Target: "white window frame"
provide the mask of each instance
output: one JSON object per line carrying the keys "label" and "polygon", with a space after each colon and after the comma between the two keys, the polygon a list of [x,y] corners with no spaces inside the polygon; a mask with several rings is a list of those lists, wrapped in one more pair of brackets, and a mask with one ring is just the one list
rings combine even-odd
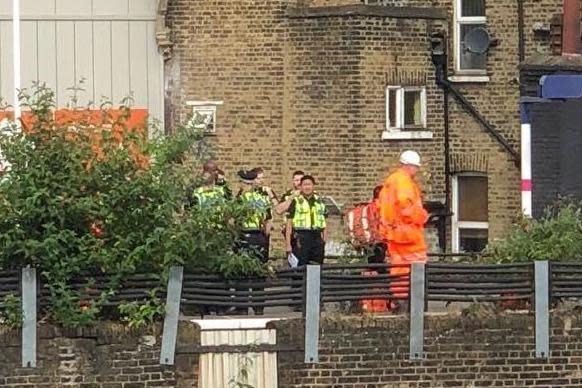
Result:
{"label": "white window frame", "polygon": [[212,127],[201,128],[203,127],[198,128],[209,134],[216,134],[217,107],[223,104],[223,101],[189,101],[185,104],[192,107],[192,120],[197,113],[204,116],[209,114],[212,118]]}
{"label": "white window frame", "polygon": [[[431,131],[426,130],[427,126],[427,107],[426,86],[402,86],[388,85],[385,89],[385,129],[382,134],[382,140],[389,140],[424,139],[432,139],[433,136]],[[404,105],[404,93],[407,91],[420,91],[421,105],[421,126],[404,127],[404,116],[405,112]],[[390,123],[390,92],[396,90],[396,110],[396,123]]]}
{"label": "white window frame", "polygon": [[[461,25],[480,24],[487,24],[487,16],[468,17],[464,17],[461,15],[462,9],[462,2],[465,0],[455,0],[455,5],[454,20],[455,26],[454,30],[455,58],[455,73],[459,74],[481,76],[486,75],[486,69],[461,69],[461,59],[460,61],[462,47],[461,46]],[[489,79],[480,79],[480,82],[487,82]]]}
{"label": "white window frame", "polygon": [[452,176],[452,210],[451,225],[452,253],[460,253],[460,229],[476,229],[489,230],[489,222],[459,221],[459,177],[487,177],[487,175],[482,173],[460,173]]}

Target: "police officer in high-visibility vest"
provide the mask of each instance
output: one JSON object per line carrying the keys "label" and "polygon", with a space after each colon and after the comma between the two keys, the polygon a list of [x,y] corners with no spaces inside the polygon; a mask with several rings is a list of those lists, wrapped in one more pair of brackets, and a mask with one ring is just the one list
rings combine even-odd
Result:
{"label": "police officer in high-visibility vest", "polygon": [[232,198],[232,192],[229,187],[227,181],[225,180],[224,173],[218,166],[215,161],[211,159],[203,164],[203,173],[210,173],[216,177],[215,182],[216,187],[223,192],[225,198],[229,199]]}
{"label": "police officer in high-visibility vest", "polygon": [[321,198],[314,192],[315,180],[311,175],[304,175],[301,179],[300,195],[296,197],[289,207],[287,214],[286,241],[287,249],[288,254],[292,253],[297,257],[299,266],[310,263],[317,264],[322,264],[324,259],[325,244],[326,238],[326,220],[327,214],[326,207]]}
{"label": "police officer in high-visibility vest", "polygon": [[189,201],[191,206],[209,207],[224,201],[225,199],[225,193],[223,189],[215,184],[216,180],[216,175],[208,172],[203,172],[201,179],[201,186],[193,190],[190,196]]}
{"label": "police officer in high-visibility vest", "polygon": [[[242,234],[239,249],[246,252],[251,256],[255,257],[263,263],[267,263],[269,256],[269,238],[271,214],[271,201],[269,197],[260,187],[257,181],[257,171],[239,171],[238,174],[242,182],[242,186],[236,198],[242,203],[248,206],[248,213],[241,221]],[[262,292],[262,287],[252,287],[249,294],[250,300],[252,300],[254,291]],[[259,306],[253,306],[254,313],[258,315],[263,315],[263,307]],[[235,311],[240,314],[245,314],[248,312],[246,308],[240,308]]]}
{"label": "police officer in high-visibility vest", "polygon": [[262,263],[268,262],[269,234],[270,221],[272,217],[271,212],[271,202],[269,197],[262,191],[257,189],[257,173],[254,171],[246,171],[242,170],[238,174],[242,182],[242,186],[237,196],[238,200],[249,206],[249,214],[241,221],[242,237],[242,244],[241,248],[246,250],[252,255],[258,258]]}

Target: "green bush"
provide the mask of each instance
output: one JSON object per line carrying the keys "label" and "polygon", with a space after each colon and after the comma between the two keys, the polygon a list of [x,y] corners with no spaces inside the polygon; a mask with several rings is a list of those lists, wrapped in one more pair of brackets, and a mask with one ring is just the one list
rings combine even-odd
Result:
{"label": "green bush", "polygon": [[543,260],[566,261],[578,260],[582,258],[582,209],[577,203],[561,201],[554,206],[546,210],[540,219],[531,219],[523,218],[514,224],[505,238],[491,242],[486,249],[486,261],[498,263],[526,262],[536,260]]}
{"label": "green bush", "polygon": [[[115,291],[124,276],[138,272],[159,274],[160,286],[164,288],[168,268],[172,265],[183,265],[190,271],[218,273],[231,276],[261,273],[262,267],[258,261],[232,250],[239,235],[237,220],[249,211],[235,201],[226,202],[220,209],[203,209],[187,206],[186,188],[196,183],[195,178],[205,154],[204,137],[191,127],[177,128],[174,135],[156,139],[147,139],[147,128],[128,128],[126,124],[130,109],[125,106],[121,106],[122,115],[112,115],[106,103],[97,115],[83,110],[72,111],[69,120],[55,120],[52,113],[55,106],[53,92],[37,84],[31,91],[22,93],[21,98],[31,115],[23,122],[22,131],[8,130],[0,133],[0,148],[5,161],[9,165],[0,182],[0,270],[30,266],[37,267],[50,294],[48,312],[53,320],[68,326],[83,326],[100,317],[102,306]],[[71,278],[104,272],[112,278],[106,289],[96,300],[85,293],[71,289]],[[135,314],[128,306],[124,312]],[[94,280],[88,275],[88,285]]]}

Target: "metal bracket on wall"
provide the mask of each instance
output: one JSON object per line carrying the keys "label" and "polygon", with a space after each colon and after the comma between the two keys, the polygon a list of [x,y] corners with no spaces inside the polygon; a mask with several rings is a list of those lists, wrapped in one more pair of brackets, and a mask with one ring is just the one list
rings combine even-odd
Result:
{"label": "metal bracket on wall", "polygon": [[535,352],[537,358],[549,358],[549,269],[549,263],[546,261],[535,261]]}
{"label": "metal bracket on wall", "polygon": [[36,327],[37,321],[37,286],[36,269],[28,267],[22,269],[21,279],[22,311],[22,367],[27,368],[36,368],[37,335]]}
{"label": "metal bracket on wall", "polygon": [[424,321],[425,299],[425,263],[413,263],[411,268],[410,307],[410,347],[409,360],[419,360],[424,358],[423,348],[424,344]]}
{"label": "metal bracket on wall", "polygon": [[160,364],[169,365],[173,365],[174,363],[178,326],[178,321],[180,310],[180,305],[183,277],[183,267],[171,267],[170,269],[167,292],[165,311],[160,358]]}
{"label": "metal bracket on wall", "polygon": [[315,363],[319,362],[319,330],[320,308],[320,279],[321,269],[319,265],[308,265],[307,268],[306,284],[305,329],[305,363]]}

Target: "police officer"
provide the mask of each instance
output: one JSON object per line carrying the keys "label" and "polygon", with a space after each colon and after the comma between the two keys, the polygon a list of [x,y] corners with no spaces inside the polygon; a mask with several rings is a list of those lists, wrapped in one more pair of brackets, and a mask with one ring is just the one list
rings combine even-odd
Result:
{"label": "police officer", "polygon": [[279,215],[287,212],[293,201],[300,193],[301,179],[306,174],[302,171],[298,170],[293,173],[292,178],[292,188],[286,191],[281,197],[278,204],[276,206],[276,211]]}
{"label": "police officer", "polygon": [[[242,182],[242,187],[237,196],[242,203],[248,205],[248,214],[242,219],[242,235],[240,249],[248,252],[251,256],[255,257],[263,263],[268,262],[269,250],[269,232],[271,216],[271,205],[270,198],[260,189],[256,171],[247,171],[241,170],[238,174]],[[263,315],[263,307],[254,307],[254,310],[257,315]],[[261,288],[252,288],[256,291],[261,291]],[[245,310],[238,309],[239,312],[245,313]]]}
{"label": "police officer", "polygon": [[210,206],[225,199],[225,194],[223,189],[216,185],[216,175],[209,172],[203,172],[201,179],[201,186],[193,190],[190,196],[189,200],[191,206]]}
{"label": "police officer", "polygon": [[288,209],[287,216],[286,241],[288,254],[292,252],[297,258],[299,266],[311,263],[322,264],[324,259],[325,244],[326,236],[326,220],[327,214],[325,205],[319,196],[314,192],[315,180],[311,175],[304,175],[301,179],[301,184],[300,195],[295,198]]}
{"label": "police officer", "polygon": [[267,262],[268,258],[268,228],[271,218],[271,210],[270,199],[263,191],[258,189],[257,183],[256,179],[257,175],[255,171],[247,171],[241,170],[238,174],[242,182],[242,186],[237,196],[240,201],[248,206],[249,214],[242,220],[243,242],[243,247],[249,251],[263,263]]}
{"label": "police officer", "polygon": [[229,199],[232,198],[232,192],[229,187],[224,175],[225,175],[223,171],[219,168],[215,161],[211,159],[203,164],[203,174],[208,173],[213,174],[216,178],[215,184],[223,193],[225,198]]}

